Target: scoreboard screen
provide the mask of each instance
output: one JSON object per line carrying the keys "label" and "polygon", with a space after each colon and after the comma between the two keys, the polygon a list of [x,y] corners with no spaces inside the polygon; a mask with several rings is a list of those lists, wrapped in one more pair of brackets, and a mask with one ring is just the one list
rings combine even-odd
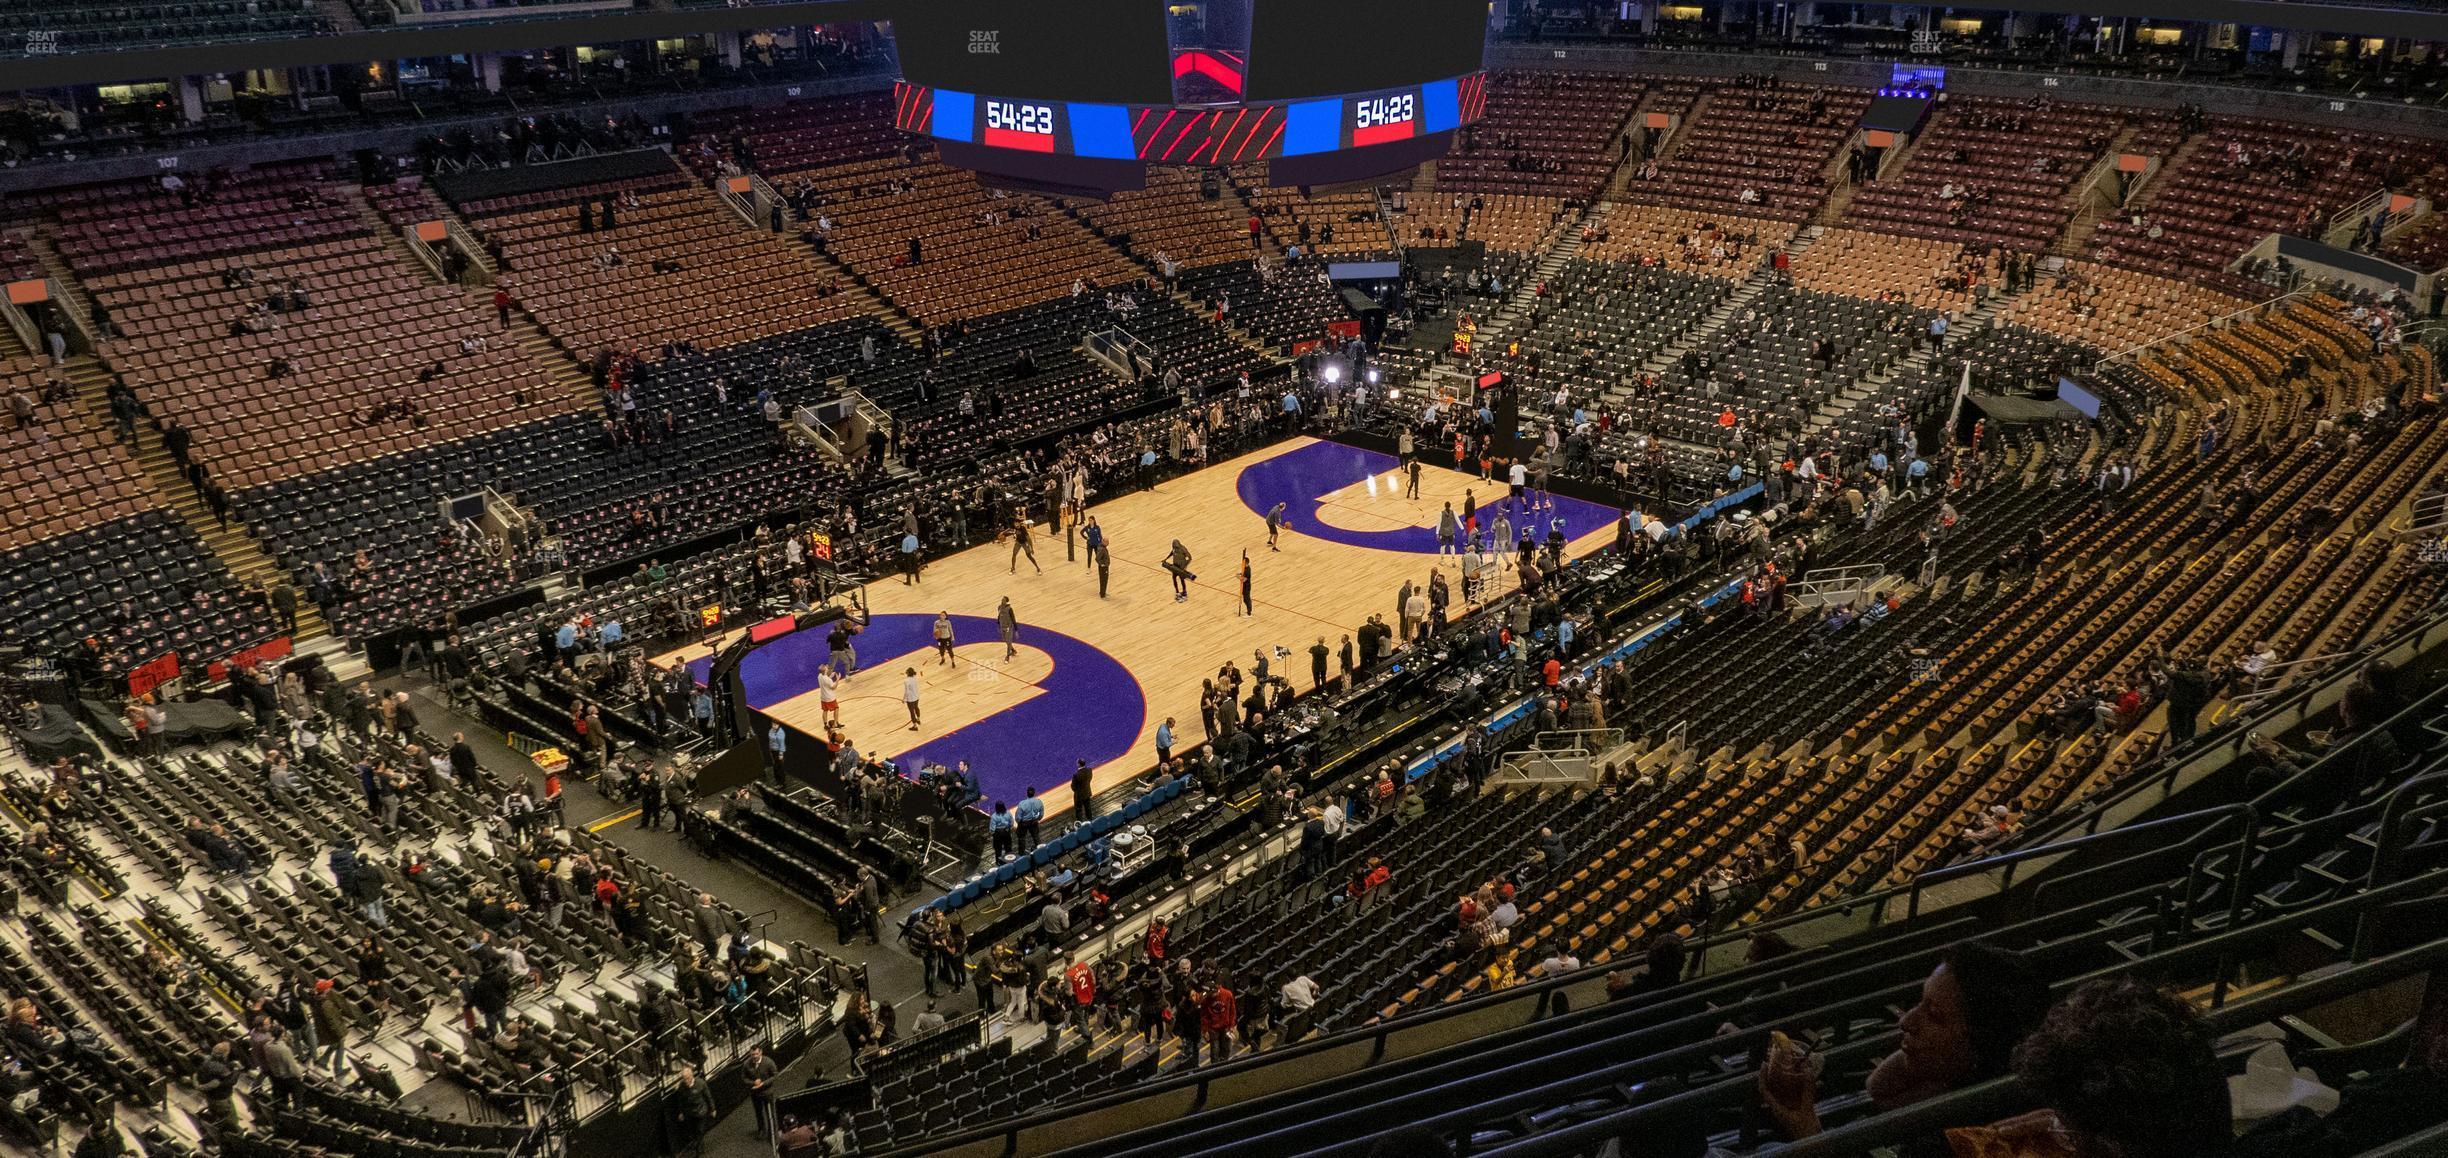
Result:
{"label": "scoreboard screen", "polygon": [[977,102],[979,113],[977,142],[985,146],[1043,153],[1066,152],[1067,131],[1062,105],[1055,102],[993,98],[980,98]]}
{"label": "scoreboard screen", "polygon": [[1295,102],[1287,106],[1287,131],[1281,155],[1294,156],[1398,143],[1449,130],[1479,118],[1485,101],[1485,75],[1471,75],[1450,80],[1323,100]]}
{"label": "scoreboard screen", "polygon": [[941,140],[1024,153],[1198,165],[1224,164],[1302,156],[1417,141],[1478,121],[1485,111],[1486,75],[1473,74],[1414,86],[1312,100],[1217,108],[1130,105],[979,94],[903,81],[895,88],[895,127]]}
{"label": "scoreboard screen", "polygon": [[1349,145],[1357,147],[1408,139],[1418,134],[1419,94],[1413,90],[1398,93],[1353,98],[1351,104],[1351,126],[1347,136]]}
{"label": "scoreboard screen", "polygon": [[1164,5],[1160,0],[912,0],[891,22],[904,78],[912,83],[980,93],[1021,93],[1046,101],[1077,101],[1122,104],[1168,104],[1173,99]]}
{"label": "scoreboard screen", "polygon": [[1394,88],[1432,77],[1456,77],[1481,70],[1489,11],[1488,0],[1277,0],[1258,5],[1253,16],[1245,98],[1254,101],[1282,100]]}

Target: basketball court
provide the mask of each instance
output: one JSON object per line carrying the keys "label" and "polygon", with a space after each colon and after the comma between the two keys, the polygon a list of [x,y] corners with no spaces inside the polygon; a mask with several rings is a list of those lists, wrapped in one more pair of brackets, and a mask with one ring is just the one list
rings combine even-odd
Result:
{"label": "basketball court", "polygon": [[[1309,647],[1322,637],[1333,651],[1373,613],[1398,625],[1397,595],[1405,579],[1422,586],[1439,566],[1460,601],[1459,561],[1437,556],[1436,528],[1443,506],[1475,495],[1483,528],[1504,514],[1518,535],[1527,519],[1543,540],[1550,519],[1562,518],[1573,557],[1610,545],[1617,509],[1564,497],[1534,512],[1506,498],[1506,484],[1428,464],[1418,500],[1408,498],[1394,457],[1304,436],[1090,507],[1107,538],[1113,565],[1103,599],[1084,547],[1072,552],[1038,523],[1032,542],[1041,572],[1004,542],[984,543],[930,564],[915,585],[884,576],[865,588],[872,622],[856,639],[859,671],[839,688],[842,728],[862,754],[883,754],[911,770],[924,763],[969,761],[989,800],[1015,801],[1034,786],[1052,814],[1069,808],[1068,778],[1085,759],[1100,791],[1153,765],[1157,726],[1172,716],[1177,749],[1204,741],[1199,709],[1202,682],[1232,660],[1247,674],[1258,651],[1303,694],[1311,690]],[[816,744],[824,731],[815,675],[826,659],[826,631],[814,628],[778,639],[746,657],[740,674],[750,706],[802,733],[796,743]],[[1186,602],[1176,603],[1162,562],[1177,538],[1190,550],[1197,579]],[[932,625],[942,611],[954,617],[957,662],[942,665],[933,652]],[[1008,657],[995,629],[998,602],[1009,596],[1020,622],[1016,653]],[[919,672],[921,723],[913,729],[900,697],[904,671]],[[1237,574],[1244,551],[1252,563],[1254,615],[1240,615]],[[1287,508],[1278,551],[1268,551],[1264,512],[1280,501]],[[660,656],[660,663],[690,662],[704,678],[706,647]],[[1499,570],[1493,590],[1508,593],[1519,585],[1510,570]]]}

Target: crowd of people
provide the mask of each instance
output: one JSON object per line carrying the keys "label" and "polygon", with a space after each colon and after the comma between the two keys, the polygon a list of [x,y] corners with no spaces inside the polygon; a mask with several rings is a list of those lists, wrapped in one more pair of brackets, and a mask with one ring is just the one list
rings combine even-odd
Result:
{"label": "crowd of people", "polygon": [[[1962,505],[1994,468],[1981,434],[1925,448],[1930,400],[1896,396],[1872,406],[1866,439],[1811,432],[1822,392],[1762,406],[1732,351],[1766,343],[1805,344],[1823,376],[1859,339],[1772,309],[1734,311],[1721,350],[1693,347],[1670,373],[1602,382],[1594,332],[1551,347],[1513,342],[1480,358],[1514,372],[1526,427],[1499,432],[1493,406],[1434,397],[1390,406],[1415,498],[1421,460],[1444,462],[1521,501],[1519,525],[1466,499],[1437,517],[1438,563],[1350,633],[1222,664],[1200,691],[1201,745],[1163,722],[1157,774],[1255,791],[1255,807],[1273,824],[1296,824],[1299,874],[1323,904],[1365,912],[1422,870],[1349,851],[1451,805],[1488,766],[1488,738],[1472,728],[1451,771],[1413,783],[1391,765],[1306,796],[1280,759],[1305,652],[1309,691],[1370,676],[1409,648],[1452,645],[1530,693],[1533,730],[1599,730],[1640,716],[1642,692],[1614,661],[1571,673],[1610,625],[1564,595],[1566,527],[1548,516],[1559,477],[1671,494],[1666,404],[1695,390],[1720,414],[1706,461],[1713,495],[1760,485],[1760,509],[1700,523],[1625,515],[1611,550],[1636,571],[1732,567],[1734,614],[1775,620],[1818,549],[1810,531],[1911,521],[1932,548],[1963,532]],[[639,888],[562,837],[560,777],[500,789],[483,777],[463,736],[441,745],[421,728],[410,697],[238,665],[228,696],[266,731],[236,759],[272,801],[362,808],[380,845],[329,850],[330,898],[367,927],[348,976],[297,975],[243,997],[246,1036],[216,1045],[201,1077],[216,1114],[250,1076],[284,1105],[322,1068],[342,1075],[356,1014],[332,993],[361,990],[383,1019],[415,1012],[417,994],[394,963],[396,887],[475,926],[452,982],[467,1034],[489,1041],[514,1080],[543,1080],[557,1060],[517,1006],[556,980],[531,931],[595,922],[633,958],[670,968],[637,1002],[649,1054],[678,1073],[675,1113],[701,1135],[715,1111],[700,1075],[714,1039],[745,1034],[778,1000],[773,961],[710,895],[699,895],[680,938],[659,937]],[[802,509],[765,518],[710,579],[717,605],[815,609],[844,574],[923,581],[928,557],[1000,536],[1036,567],[1032,527],[1101,574],[1115,548],[1089,505],[1256,445],[1380,411],[1366,346],[1329,343],[1274,378],[1185,383],[1178,370],[1128,354],[1124,375],[1168,407],[978,454],[968,431],[1005,426],[1039,357],[1021,346],[1003,376],[948,373],[972,333],[960,320],[924,332],[912,403]],[[2208,1153],[2211,1058],[2192,1008],[2132,982],[2090,984],[2058,1004],[2011,953],[1966,944],[1933,973],[1863,1094],[1886,1110],[2016,1072],[2053,1116],[2001,1124],[1972,1145],[2070,1144],[2076,1153]],[[1068,889],[1037,873],[1024,885],[1035,919],[1020,937],[985,944],[948,913],[922,909],[900,935],[918,962],[928,1004],[904,1034],[894,1003],[851,994],[839,1033],[854,1053],[882,1050],[945,1027],[956,1001],[1047,1033],[1126,1033],[1195,1067],[1295,1037],[1321,987],[1254,961],[1194,960],[1159,919],[1126,955],[1068,957],[1068,932],[1111,915],[1091,873]],[[637,566],[652,618],[629,625],[579,606],[555,611],[507,661],[567,690],[575,756],[639,809],[640,828],[681,827],[696,801],[687,764],[626,763],[604,713],[636,706],[655,735],[714,732],[712,699],[674,671],[655,670],[625,638],[679,634],[692,611],[657,556]],[[943,813],[980,808],[998,860],[1039,846],[1046,802],[986,800],[969,765],[898,768],[862,747],[831,719],[820,743],[843,788],[834,806],[866,825],[922,793]],[[2178,744],[2214,694],[2257,691],[2277,654],[2258,642],[2223,673],[2194,656],[2153,658],[2136,681],[2064,689],[2041,714],[2063,734],[2125,730],[2163,701]],[[1579,970],[1584,946],[1566,942],[1529,965],[1509,952],[1526,894],[1564,869],[1572,852],[1547,828],[1524,858],[1454,893],[1445,944],[1455,960],[1501,984]],[[594,366],[608,449],[676,454],[688,410],[640,400],[647,365],[682,371],[703,355],[680,342],[660,353],[605,350]],[[1766,269],[1790,290],[1787,259],[1750,233],[1703,225],[1604,286],[1531,286],[1531,329],[1570,292],[1634,296],[1660,291],[1668,268]],[[637,143],[644,125],[547,117],[424,142],[427,165],[492,163]],[[1732,850],[1670,904],[1702,931],[1733,896],[1798,864],[1809,850],[1773,826]],[[62,877],[109,773],[71,760],[56,767],[22,852]],[[787,355],[703,382],[717,414],[751,414],[785,441],[786,397],[802,397],[828,368]],[[1786,1138],[1817,1134],[1822,1089],[1806,1043],[1782,1038],[1758,1069],[1760,1105]],[[881,944],[888,889],[873,866],[860,866],[828,905],[840,944]],[[197,812],[179,835],[210,874],[235,883],[268,869],[244,833]],[[1802,129],[1832,117],[1823,91],[1797,96],[1768,76],[1738,78],[1715,99]],[[1071,305],[1100,325],[1126,326],[1160,303],[1169,273],[1126,285],[1074,280]],[[668,489],[624,498],[619,546],[642,554],[690,528]],[[381,565],[363,551],[307,571],[306,598],[329,611],[379,582]],[[1642,998],[1682,979],[1688,950],[1671,935],[1647,945],[1647,968],[1609,979],[1609,997]],[[1951,856],[1979,856],[2017,838],[2028,809],[2009,801],[1959,831]],[[2134,486],[2138,463],[2113,452],[2051,481],[2110,501]],[[1949,334],[1896,291],[1871,328],[1944,354]],[[229,323],[236,336],[312,311],[306,287],[291,278]],[[421,848],[446,803],[471,796],[490,840]],[[575,229],[610,236],[645,207],[635,194],[578,202]],[[842,1119],[771,1121],[784,1149],[849,1145]],[[7,1038],[18,1049],[72,1050],[76,1043],[12,1001]],[[2313,437],[2355,442],[2392,419],[2387,403],[2327,416]],[[2250,470],[2204,492],[2202,516],[2233,519],[2257,499]],[[835,229],[810,181],[784,195],[820,251]],[[2229,148],[2218,164],[2312,178],[2300,155]],[[1051,217],[1024,200],[986,211],[981,224],[1034,238]],[[158,755],[162,707],[138,695],[122,707],[139,751]],[[1504,150],[1514,171],[1561,172],[1526,141],[1494,131],[1467,144]],[[1889,597],[1824,609],[1824,637],[1897,612]],[[858,674],[855,615],[832,626],[836,680]],[[447,631],[429,661],[446,680],[471,673],[466,643]],[[2402,309],[2357,305],[2375,350],[2396,340]],[[173,419],[163,437],[202,498],[211,482]],[[2366,680],[2349,714],[2367,721],[2392,703],[2385,672]],[[1958,221],[1981,212],[1988,189],[1947,185],[1937,195]],[[2009,292],[2032,287],[2034,258],[2004,253],[1996,261]],[[1990,268],[1982,258],[1940,273],[1942,290],[1971,291]],[[420,421],[412,399],[365,410],[361,424]],[[1608,770],[1601,788],[1646,800],[1660,785]],[[115,383],[110,408],[126,432],[142,412],[135,392]],[[2273,768],[2301,768],[2304,753],[2264,740],[2253,750]],[[190,204],[210,200],[210,176],[163,186]],[[1971,127],[2020,131],[2022,113],[1975,113]],[[1496,297],[1510,275],[1470,272],[1462,284]],[[764,806],[743,788],[718,805],[735,818]],[[1523,597],[1473,621],[1507,579]],[[155,963],[167,986],[195,984],[166,954]],[[254,295],[258,275],[236,265],[222,283]],[[867,337],[852,374],[890,361]],[[2008,569],[2043,557],[2041,537],[2018,546]],[[2208,458],[2225,425],[2213,414],[2198,453]],[[776,727],[765,742],[774,767],[791,741]],[[34,401],[11,400],[16,425],[34,422]],[[1791,950],[1759,938],[1754,963]],[[724,165],[754,166],[745,141]],[[752,1095],[774,1077],[749,1065]],[[1094,802],[1075,780],[1076,815]]]}

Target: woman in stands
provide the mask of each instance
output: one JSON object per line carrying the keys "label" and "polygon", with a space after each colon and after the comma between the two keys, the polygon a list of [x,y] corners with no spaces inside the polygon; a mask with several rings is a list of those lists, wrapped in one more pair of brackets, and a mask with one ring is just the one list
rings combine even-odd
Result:
{"label": "woman in stands", "polygon": [[[1873,1106],[1890,1111],[2006,1074],[2017,1044],[2038,1025],[2047,1008],[2048,990],[2018,955],[1973,941],[1950,947],[1923,984],[1920,1000],[1901,1018],[1899,1048],[1878,1062],[1863,1084]],[[1780,1037],[1757,1076],[1762,1107],[1781,1133],[1796,1140],[1822,1131],[1817,1106],[1821,1084],[1806,1055]],[[1934,1136],[1904,1150],[1906,1154],[1946,1153],[1942,1140]]]}
{"label": "woman in stands", "polygon": [[2013,1055],[2013,1071],[2046,1108],[1986,1126],[1947,1130],[1946,1137],[1954,1154],[1982,1158],[2210,1158],[2232,1151],[2228,1082],[2213,1050],[2213,1035],[2188,1002],[2128,978],[2088,983],[2055,1008]]}

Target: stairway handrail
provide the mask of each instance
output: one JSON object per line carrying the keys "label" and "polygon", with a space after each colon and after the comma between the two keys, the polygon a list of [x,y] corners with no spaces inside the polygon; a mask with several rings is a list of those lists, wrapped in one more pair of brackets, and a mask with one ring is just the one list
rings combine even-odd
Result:
{"label": "stairway handrail", "polygon": [[2184,340],[2198,331],[2223,327],[2247,315],[2257,314],[2300,298],[2309,298],[2319,291],[2308,289],[2296,289],[2265,301],[2241,308],[2175,332],[2121,349],[2097,359],[2093,364],[2093,370],[2102,369],[2113,363],[2127,360],[2147,349]]}

